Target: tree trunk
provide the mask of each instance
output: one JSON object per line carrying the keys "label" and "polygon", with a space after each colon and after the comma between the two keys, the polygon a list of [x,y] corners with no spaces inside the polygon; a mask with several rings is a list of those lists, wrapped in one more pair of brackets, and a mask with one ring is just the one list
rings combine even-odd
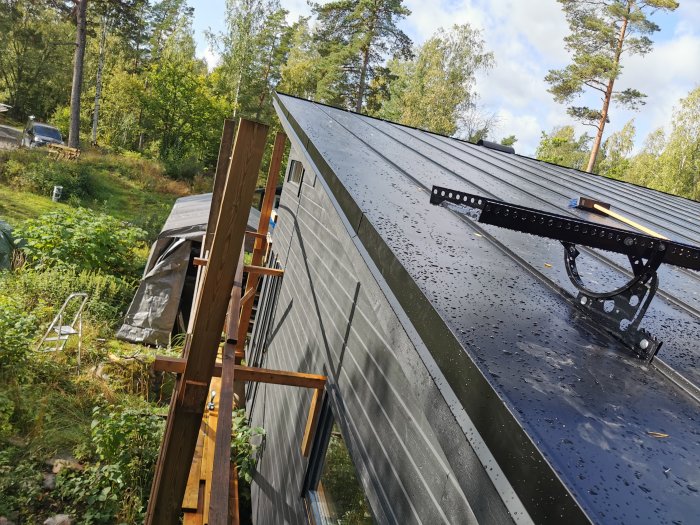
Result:
{"label": "tree trunk", "polygon": [[595,164],[601,146],[603,133],[608,117],[609,107],[613,92],[613,88],[616,77],[622,51],[623,44],[626,34],[626,30],[631,9],[628,3],[627,18],[623,19],[617,43],[614,62],[615,68],[615,74],[610,78],[606,89],[604,101],[601,113],[601,117],[597,126],[598,130],[594,141],[590,157],[585,171],[591,173]]}
{"label": "tree trunk", "polygon": [[70,110],[70,124],[68,146],[75,148],[79,148],[80,116],[80,99],[83,76],[84,59],[86,44],[86,12],[88,0],[77,0],[76,15],[76,47],[74,57]]}
{"label": "tree trunk", "polygon": [[91,142],[93,146],[97,144],[97,132],[99,116],[99,110],[102,87],[102,73],[104,65],[105,55],[105,47],[107,32],[107,18],[103,16],[102,23],[102,28],[99,51],[98,65],[96,77],[96,85],[93,118]]}
{"label": "tree trunk", "polygon": [[366,47],[364,51],[362,65],[360,73],[360,78],[356,106],[356,112],[360,113],[362,109],[362,105],[364,96],[364,92],[366,87],[366,77],[368,66],[371,41]]}

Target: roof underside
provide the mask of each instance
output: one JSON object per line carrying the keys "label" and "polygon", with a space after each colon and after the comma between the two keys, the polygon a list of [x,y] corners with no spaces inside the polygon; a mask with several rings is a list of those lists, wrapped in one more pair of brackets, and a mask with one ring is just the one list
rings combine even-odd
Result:
{"label": "roof underside", "polygon": [[[618,342],[596,330],[570,303],[575,290],[567,278],[560,243],[472,222],[446,209],[429,205],[429,188],[438,185],[535,208],[621,227],[616,221],[566,207],[570,199],[583,195],[610,203],[614,209],[672,239],[691,244],[700,244],[700,204],[659,192],[506,153],[279,94],[280,108],[317,164],[332,172],[340,186],[329,185],[339,202],[352,202],[359,214],[350,223],[368,221],[438,314],[460,345],[563,482],[584,512],[596,521],[688,523],[700,513],[700,429],[697,402],[654,368],[626,355]],[[693,384],[700,385],[700,274],[665,265],[659,271],[660,289],[641,325],[664,341],[659,357]],[[601,251],[578,262],[583,279],[601,291],[615,288],[628,279],[626,257]],[[669,438],[654,438],[649,432],[668,434]]]}

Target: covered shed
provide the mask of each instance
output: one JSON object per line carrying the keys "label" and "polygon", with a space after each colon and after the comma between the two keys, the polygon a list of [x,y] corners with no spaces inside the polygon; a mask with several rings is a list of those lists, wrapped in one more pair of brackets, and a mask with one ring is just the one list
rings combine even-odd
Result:
{"label": "covered shed", "polygon": [[[169,344],[171,333],[184,331],[188,323],[194,289],[196,270],[192,258],[200,255],[202,239],[206,231],[211,206],[212,194],[208,193],[178,198],[151,249],[141,282],[128,310],[123,324],[117,332],[117,338],[134,343],[162,346]],[[251,208],[247,225],[248,231],[257,231],[260,213],[257,209]],[[246,240],[246,251],[252,251],[252,240]]]}
{"label": "covered shed", "polygon": [[[508,523],[695,523],[700,515],[700,274],[664,264],[658,271],[660,287],[641,324],[664,343],[650,364],[631,355],[624,345],[576,307],[576,292],[564,268],[564,250],[559,242],[486,225],[428,202],[433,184],[624,229],[612,219],[568,207],[570,199],[585,195],[612,204],[614,209],[672,239],[694,245],[700,244],[700,203],[641,187],[279,94],[274,106],[292,145],[273,242],[277,265],[286,271],[281,283],[266,282],[246,359],[253,366],[327,374],[329,385],[310,458],[298,454],[311,393],[275,385],[250,385],[247,400],[251,424],[267,431],[252,485],[253,523],[486,523],[502,525]],[[604,290],[630,279],[626,258],[613,253],[587,251],[582,277]]]}

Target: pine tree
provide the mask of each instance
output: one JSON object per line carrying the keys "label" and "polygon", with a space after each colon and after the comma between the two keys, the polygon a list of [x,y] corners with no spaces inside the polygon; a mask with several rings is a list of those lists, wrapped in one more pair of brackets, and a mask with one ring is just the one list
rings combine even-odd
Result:
{"label": "pine tree", "polygon": [[545,79],[551,86],[549,90],[557,102],[570,103],[589,88],[602,94],[602,105],[600,109],[583,106],[570,106],[567,112],[575,118],[597,129],[586,171],[591,172],[596,161],[601,144],[605,125],[609,121],[610,105],[613,100],[623,106],[634,109],[643,104],[646,95],[635,89],[614,90],[614,85],[622,70],[621,60],[624,55],[636,54],[643,55],[651,51],[653,43],[649,37],[661,28],[649,19],[649,15],[658,10],[671,11],[678,7],[676,0],[557,0],[562,4],[571,32],[565,39],[567,49],[573,54],[572,63],[560,70],[550,70]]}
{"label": "pine tree", "polygon": [[319,27],[315,34],[315,39],[321,59],[321,70],[318,86],[318,95],[321,100],[351,108],[360,113],[363,109],[368,87],[375,75],[376,69],[384,60],[387,54],[410,59],[412,43],[408,36],[396,24],[410,13],[401,0],[337,0],[324,4],[312,4],[313,12],[317,15]]}
{"label": "pine tree", "polygon": [[552,130],[549,135],[543,131],[541,135],[541,140],[536,151],[536,158],[545,161],[562,166],[578,169],[582,169],[589,152],[588,148],[591,138],[588,134],[584,133],[577,140],[573,126],[563,126]]}

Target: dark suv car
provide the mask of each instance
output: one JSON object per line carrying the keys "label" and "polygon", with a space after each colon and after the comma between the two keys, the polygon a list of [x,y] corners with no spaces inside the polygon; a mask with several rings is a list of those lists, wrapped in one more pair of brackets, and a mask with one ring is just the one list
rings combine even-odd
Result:
{"label": "dark suv car", "polygon": [[50,125],[30,120],[24,130],[21,143],[21,146],[31,148],[45,146],[48,144],[57,144],[64,145],[64,144],[61,134],[58,129]]}

